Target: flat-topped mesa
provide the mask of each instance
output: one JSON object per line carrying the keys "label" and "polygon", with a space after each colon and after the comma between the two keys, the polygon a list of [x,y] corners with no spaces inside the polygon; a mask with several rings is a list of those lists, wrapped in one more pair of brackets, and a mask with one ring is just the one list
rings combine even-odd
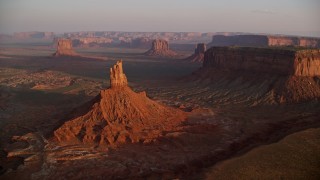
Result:
{"label": "flat-topped mesa", "polygon": [[57,51],[52,55],[55,56],[75,56],[78,55],[74,52],[72,44],[72,40],[68,39],[58,39],[57,42]]}
{"label": "flat-topped mesa", "polygon": [[145,54],[151,56],[160,56],[165,57],[176,56],[177,54],[177,53],[169,49],[169,45],[168,41],[167,41],[163,39],[156,39],[152,42],[152,46],[151,49],[146,52]]}
{"label": "flat-topped mesa", "polygon": [[306,76],[311,77],[316,76],[320,76],[320,50],[294,50],[270,48],[258,48],[224,47],[212,47],[206,51],[203,64],[203,68],[210,68],[225,69],[239,71],[274,74],[294,76]]}
{"label": "flat-topped mesa", "polygon": [[216,35],[212,37],[212,42],[207,45],[210,46],[235,46],[254,47],[258,47],[279,46],[287,46],[304,47],[319,48],[320,46],[320,38],[312,37],[297,37],[291,36],[269,35],[238,35],[230,36],[220,35]]}
{"label": "flat-topped mesa", "polygon": [[128,84],[126,76],[123,72],[122,61],[123,60],[118,60],[114,66],[110,68],[110,84],[111,88],[127,87]]}

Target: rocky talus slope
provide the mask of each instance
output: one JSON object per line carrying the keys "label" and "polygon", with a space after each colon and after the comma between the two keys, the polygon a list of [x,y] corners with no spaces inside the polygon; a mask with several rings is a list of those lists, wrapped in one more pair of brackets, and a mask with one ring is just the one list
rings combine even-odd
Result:
{"label": "rocky talus slope", "polygon": [[114,145],[124,143],[147,142],[161,135],[162,131],[170,130],[179,125],[185,118],[184,112],[168,107],[166,107],[148,98],[145,92],[135,93],[127,84],[127,79],[122,68],[122,61],[118,61],[110,70],[110,80],[111,88],[102,91],[89,112],[84,115],[66,122],[54,132],[54,137],[61,143],[81,143],[105,145]]}

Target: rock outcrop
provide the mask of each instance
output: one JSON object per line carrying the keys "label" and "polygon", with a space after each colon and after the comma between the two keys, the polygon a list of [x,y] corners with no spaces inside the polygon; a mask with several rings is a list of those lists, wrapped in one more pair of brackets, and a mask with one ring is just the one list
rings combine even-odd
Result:
{"label": "rock outcrop", "polygon": [[72,42],[75,48],[76,47],[86,47],[84,48],[91,47],[106,47],[111,46],[114,41],[112,39],[103,37],[84,37],[82,38],[72,38]]}
{"label": "rock outcrop", "polygon": [[117,88],[126,87],[128,84],[126,76],[123,72],[122,63],[122,61],[117,61],[117,63],[111,68],[110,69],[110,84],[111,88]]}
{"label": "rock outcrop", "polygon": [[[269,102],[272,101],[280,103],[291,102],[296,102],[320,99],[320,50],[295,50],[268,48],[227,47],[214,47],[206,50],[202,69],[198,71],[198,77],[209,78],[213,81],[222,82],[222,77],[228,86],[231,84],[237,84],[241,81],[249,86],[246,88],[254,87],[259,88],[251,92],[259,92],[257,97],[265,97],[265,100]],[[220,84],[219,88],[224,88]]]}
{"label": "rock outcrop", "polygon": [[83,116],[77,117],[66,122],[54,132],[54,137],[59,143],[66,144],[75,144],[79,143],[105,145],[107,146],[118,145],[124,143],[150,142],[153,139],[159,137],[163,131],[169,131],[178,126],[185,118],[184,112],[168,107],[166,107],[156,102],[151,100],[147,97],[145,92],[137,93],[133,92],[127,85],[127,80],[122,68],[122,61],[118,61],[110,70],[110,80],[111,88],[102,91],[93,104],[92,108],[85,114]]}
{"label": "rock outcrop", "polygon": [[207,45],[211,47],[214,46],[238,46],[257,47],[278,46],[289,46],[304,47],[319,48],[320,46],[320,38],[295,37],[291,36],[285,36],[263,35],[240,35],[230,36],[220,35],[216,35],[212,37],[212,42]]}
{"label": "rock outcrop", "polygon": [[34,31],[36,32],[22,32],[14,33],[13,38],[16,39],[53,39],[55,35],[53,32],[38,32]]}
{"label": "rock outcrop", "polygon": [[150,50],[149,50],[144,54],[151,56],[170,57],[172,57],[177,55],[177,53],[169,49],[169,45],[168,41],[161,39],[157,39],[152,42],[152,46]]}
{"label": "rock outcrop", "polygon": [[302,50],[298,51],[294,50],[274,49],[270,48],[248,48],[226,47],[213,47],[206,51],[204,60],[203,67],[210,67],[226,69],[235,70],[263,73],[278,74],[283,75],[306,76],[320,76],[320,50]]}
{"label": "rock outcrop", "polygon": [[204,58],[204,54],[206,50],[206,45],[204,43],[200,43],[198,44],[197,44],[194,54],[187,58],[186,59],[187,61],[196,62],[203,62]]}
{"label": "rock outcrop", "polygon": [[77,54],[75,53],[73,49],[72,42],[70,39],[58,39],[57,42],[57,51],[52,55],[55,56],[77,56]]}

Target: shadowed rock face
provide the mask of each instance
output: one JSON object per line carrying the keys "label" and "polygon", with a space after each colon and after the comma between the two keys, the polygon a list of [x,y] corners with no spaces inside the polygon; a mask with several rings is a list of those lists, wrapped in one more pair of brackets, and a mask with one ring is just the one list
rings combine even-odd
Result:
{"label": "shadowed rock face", "polygon": [[263,73],[267,73],[284,75],[305,76],[320,76],[320,50],[304,50],[298,51],[290,50],[274,49],[252,48],[243,48],[221,47],[213,47],[208,50],[205,54],[204,62],[202,67],[211,67],[223,69],[237,70],[254,72]]}
{"label": "shadowed rock face", "polygon": [[55,56],[75,56],[77,55],[74,51],[73,49],[72,42],[70,39],[58,39],[57,42],[57,51],[52,55]]}
{"label": "shadowed rock face", "polygon": [[250,86],[257,86],[264,87],[261,94],[265,94],[265,97],[269,97],[276,102],[282,103],[308,101],[320,99],[320,50],[303,50],[297,51],[291,50],[259,48],[246,48],[224,47],[214,47],[206,50],[203,66],[199,71],[200,72],[199,77],[208,78],[214,81],[220,82],[218,74],[225,79],[225,81],[231,84],[236,83],[235,79],[246,79],[246,83],[250,84]]}
{"label": "shadowed rock face", "polygon": [[206,50],[206,45],[204,43],[201,43],[197,44],[195,51],[196,56],[198,54],[204,54]]}
{"label": "shadowed rock face", "polygon": [[169,49],[169,43],[165,40],[161,39],[157,39],[152,42],[152,48],[145,53],[147,55],[152,56],[156,56],[169,57],[176,56],[177,54],[177,53]]}
{"label": "shadowed rock face", "polygon": [[204,43],[200,43],[198,44],[197,44],[194,54],[187,58],[186,59],[187,61],[196,62],[203,62],[204,58],[204,54],[206,50],[206,45]]}
{"label": "shadowed rock face", "polygon": [[320,39],[318,38],[295,37],[281,36],[256,35],[238,35],[232,36],[216,35],[212,37],[212,42],[208,44],[210,45],[208,46],[243,46],[254,47],[281,46],[295,46],[306,47],[319,48],[320,46]]}
{"label": "shadowed rock face", "polygon": [[54,132],[54,136],[57,141],[63,144],[75,144],[80,143],[106,145],[116,145],[126,143],[149,142],[153,139],[159,137],[163,131],[169,131],[177,127],[185,118],[184,112],[170,107],[166,107],[156,102],[151,100],[147,97],[145,92],[135,93],[127,85],[127,80],[122,68],[122,61],[118,61],[110,70],[110,80],[111,88],[101,91],[96,101],[90,110],[84,115],[70,120],[66,122]]}

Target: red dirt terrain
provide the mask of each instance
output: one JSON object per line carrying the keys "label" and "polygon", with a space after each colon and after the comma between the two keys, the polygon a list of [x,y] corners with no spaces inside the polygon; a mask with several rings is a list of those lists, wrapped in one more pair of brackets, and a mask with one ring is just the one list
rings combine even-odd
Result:
{"label": "red dirt terrain", "polygon": [[[206,52],[203,67],[186,80],[147,80],[140,84],[132,87],[136,91],[145,90],[149,93],[135,93],[128,85],[127,78],[122,69],[122,62],[118,62],[110,68],[110,88],[104,90],[89,102],[67,114],[68,117],[58,122],[46,117],[42,124],[52,123],[56,128],[50,129],[49,135],[44,134],[45,125],[35,130],[28,130],[27,134],[13,137],[11,144],[5,147],[1,157],[7,157],[0,161],[4,170],[1,178],[8,179],[57,179],[61,178],[80,179],[197,179],[203,178],[202,170],[230,157],[243,153],[262,144],[267,144],[277,141],[291,133],[313,127],[320,127],[319,114],[320,106],[316,89],[320,87],[317,75],[313,76],[305,74],[317,73],[314,63],[315,58],[301,59],[300,65],[295,62],[295,53],[263,50],[260,54],[257,48],[252,54],[251,49],[237,52],[225,48],[221,54],[210,49]],[[83,61],[85,67],[95,64],[91,61]],[[105,62],[97,61],[96,67],[103,67]],[[303,63],[313,65],[306,69]],[[234,62],[239,66],[234,66],[226,60]],[[168,61],[165,65],[177,66]],[[63,62],[55,60],[56,66]],[[73,59],[68,59],[65,63],[70,63]],[[140,67],[135,64],[132,69]],[[72,70],[77,67],[72,65]]]}

